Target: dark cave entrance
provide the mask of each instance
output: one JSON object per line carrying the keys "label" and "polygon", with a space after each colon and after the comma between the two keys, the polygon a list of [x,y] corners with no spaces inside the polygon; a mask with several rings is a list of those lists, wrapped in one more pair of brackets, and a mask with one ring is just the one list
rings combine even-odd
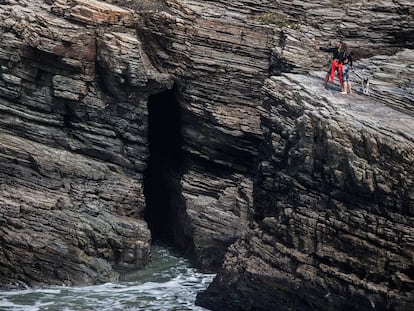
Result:
{"label": "dark cave entrance", "polygon": [[144,193],[146,201],[145,219],[147,222],[152,234],[153,241],[160,241],[170,243],[182,250],[188,248],[188,241],[185,233],[186,213],[184,200],[181,194],[181,186],[180,181],[183,173],[184,159],[182,148],[183,140],[181,132],[181,111],[179,103],[176,96],[176,88],[171,89],[151,96],[148,101],[148,131],[149,157],[146,170],[144,174]]}

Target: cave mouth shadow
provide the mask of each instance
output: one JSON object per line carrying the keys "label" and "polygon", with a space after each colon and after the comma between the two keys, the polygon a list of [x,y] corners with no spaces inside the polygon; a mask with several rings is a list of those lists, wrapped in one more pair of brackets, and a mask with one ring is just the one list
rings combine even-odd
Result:
{"label": "cave mouth shadow", "polygon": [[177,99],[176,85],[171,90],[167,90],[150,96],[148,100],[148,136],[149,156],[146,169],[144,173],[144,193],[146,202],[145,219],[151,232],[153,241],[171,244],[181,250],[185,250],[188,246],[188,240],[184,237],[186,213],[185,201],[181,193],[181,178],[183,173],[184,161],[184,156],[182,148],[183,142],[181,131],[182,122],[180,105]]}

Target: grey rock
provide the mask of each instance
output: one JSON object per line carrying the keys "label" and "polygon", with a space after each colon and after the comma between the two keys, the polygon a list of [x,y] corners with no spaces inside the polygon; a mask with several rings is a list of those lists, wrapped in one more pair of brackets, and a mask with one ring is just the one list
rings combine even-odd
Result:
{"label": "grey rock", "polygon": [[[143,219],[146,207],[143,191],[144,172],[148,163],[148,97],[172,88],[181,109],[184,163],[182,171],[167,178],[173,192],[171,205],[175,207],[173,241],[183,249],[193,252],[202,269],[214,272],[225,261],[209,291],[199,296],[199,303],[216,310],[331,309],[412,309],[413,200],[412,55],[412,4],[408,1],[355,2],[339,4],[333,1],[202,1],[182,0],[156,1],[37,1],[18,0],[0,5],[0,71],[0,111],[1,203],[0,274],[1,285],[80,284],[116,280],[118,270],[139,268],[149,260],[150,233]],[[355,57],[355,70],[366,70],[373,80],[370,96],[362,96],[355,76],[351,75],[356,95],[339,97],[335,85],[326,91],[320,87],[330,56],[317,50],[337,37],[347,41]]]}
{"label": "grey rock", "polygon": [[320,89],[320,80],[309,76],[287,74],[264,81],[267,98],[264,102],[267,111],[263,115],[266,143],[272,151],[263,161],[255,184],[254,219],[242,237],[229,249],[221,271],[206,293],[199,295],[199,303],[213,309],[250,310],[254,308],[271,310],[276,306],[282,310],[302,309],[307,310],[315,309],[322,310],[348,309],[369,310],[378,306],[386,306],[385,309],[408,310],[414,306],[411,271],[414,246],[412,239],[413,226],[412,201],[409,194],[414,188],[412,176],[414,143],[414,124],[410,115],[400,113],[374,98],[360,95],[339,98],[333,91]]}
{"label": "grey rock", "polygon": [[[2,24],[0,50],[1,73],[0,78],[0,156],[1,160],[0,171],[0,214],[1,230],[0,273],[1,287],[30,286],[49,284],[83,285],[117,280],[121,271],[141,268],[149,261],[151,235],[143,218],[145,205],[142,182],[148,151],[146,138],[147,124],[146,100],[153,90],[143,79],[139,90],[132,80],[127,82],[123,94],[110,94],[101,82],[106,72],[97,72],[97,55],[110,54],[115,64],[125,62],[121,53],[105,52],[106,46],[97,45],[97,30],[52,14],[51,6],[42,1],[19,1],[21,2],[0,7]],[[168,77],[157,80],[157,89],[167,89],[172,86]],[[112,9],[115,15],[126,10],[105,6],[105,14],[109,17]],[[131,56],[135,46],[131,43],[122,50]],[[152,69],[152,78],[165,76]],[[118,36],[133,41],[132,36]],[[133,34],[133,29],[124,29]]]}
{"label": "grey rock", "polygon": [[78,100],[82,97],[86,95],[88,91],[86,83],[83,81],[81,81],[59,75],[55,75],[52,79],[53,91],[54,96],[64,98],[71,100]]}

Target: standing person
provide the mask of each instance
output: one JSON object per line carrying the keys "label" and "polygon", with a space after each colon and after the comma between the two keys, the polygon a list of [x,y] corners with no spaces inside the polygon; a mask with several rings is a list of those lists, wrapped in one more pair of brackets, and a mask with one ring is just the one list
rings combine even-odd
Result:
{"label": "standing person", "polygon": [[[327,83],[330,77],[330,81],[332,82],[334,78],[334,74],[335,72],[338,68],[339,61],[341,50],[341,42],[337,41],[335,45],[335,47],[329,47],[327,48],[323,47],[319,47],[319,50],[330,53],[332,53],[332,60],[329,68],[325,77],[324,82],[323,84],[325,88],[327,87]],[[342,75],[340,75],[340,82],[342,85]]]}
{"label": "standing person", "polygon": [[[338,75],[340,82],[341,88],[341,92],[345,91],[344,90],[343,75],[343,66],[345,59],[346,59],[351,56],[348,53],[348,48],[346,43],[341,41],[340,42],[341,48],[339,52],[338,59]],[[330,74],[332,79],[334,76],[334,72]],[[349,74],[349,70],[348,73]],[[349,75],[348,76],[349,79]]]}
{"label": "standing person", "polygon": [[352,66],[352,58],[350,54],[346,54],[345,58],[343,61],[343,87],[341,93],[342,94],[348,94],[346,93],[352,94],[351,81],[350,83],[349,74],[350,70]]}

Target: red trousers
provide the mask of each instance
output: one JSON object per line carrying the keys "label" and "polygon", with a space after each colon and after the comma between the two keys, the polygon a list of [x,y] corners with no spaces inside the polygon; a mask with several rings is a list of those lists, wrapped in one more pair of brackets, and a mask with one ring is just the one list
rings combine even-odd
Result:
{"label": "red trousers", "polygon": [[342,69],[343,65],[337,62],[339,61],[335,59],[332,62],[330,76],[330,81],[332,82],[334,81],[335,71],[339,72],[338,73],[338,76],[340,84],[342,85],[343,80],[342,71],[343,71]]}

